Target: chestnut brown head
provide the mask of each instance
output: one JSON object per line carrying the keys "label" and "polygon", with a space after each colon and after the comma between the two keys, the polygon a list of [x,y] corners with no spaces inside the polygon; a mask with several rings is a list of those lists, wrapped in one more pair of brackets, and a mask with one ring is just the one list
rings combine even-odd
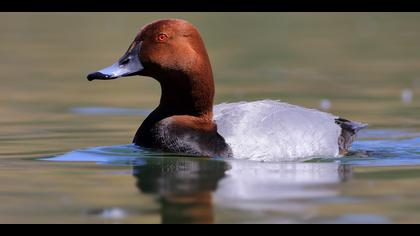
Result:
{"label": "chestnut brown head", "polygon": [[153,77],[161,83],[162,93],[159,109],[159,114],[172,115],[188,115],[204,117],[210,120],[212,116],[213,102],[215,92],[212,71],[208,56],[203,42],[198,32],[193,25],[183,20],[173,19],[162,20],[156,21],[143,27],[123,57],[117,62],[111,66],[88,75],[88,80],[108,80],[136,75]]}
{"label": "chestnut brown head", "polygon": [[166,19],[153,22],[143,27],[123,57],[111,66],[88,75],[88,80],[107,80],[136,75],[150,76],[162,82],[161,80],[179,77],[178,75],[200,74],[205,73],[211,76],[211,69],[207,53],[203,42],[198,32],[194,26],[186,21],[177,19]]}

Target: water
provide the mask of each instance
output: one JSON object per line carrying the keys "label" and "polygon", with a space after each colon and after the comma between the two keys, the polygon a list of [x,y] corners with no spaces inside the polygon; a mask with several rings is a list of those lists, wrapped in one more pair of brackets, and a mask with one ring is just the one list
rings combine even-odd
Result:
{"label": "water", "polygon": [[[420,223],[420,192],[418,185],[420,174],[420,104],[418,100],[420,65],[418,21],[419,13],[264,13],[176,13],[172,14],[154,13],[1,13],[0,60],[0,126],[0,223],[289,223]],[[140,149],[129,143],[142,120],[158,104],[160,89],[154,80],[139,77],[108,82],[87,82],[85,75],[112,62],[123,54],[139,28],[146,23],[163,17],[182,17],[197,25],[205,41],[214,68],[217,90],[216,103],[263,99],[276,99],[312,108],[319,108],[320,102],[327,98],[331,105],[328,112],[370,124],[370,129],[362,131],[350,157],[341,159],[316,158],[303,163],[280,163],[194,158]]]}

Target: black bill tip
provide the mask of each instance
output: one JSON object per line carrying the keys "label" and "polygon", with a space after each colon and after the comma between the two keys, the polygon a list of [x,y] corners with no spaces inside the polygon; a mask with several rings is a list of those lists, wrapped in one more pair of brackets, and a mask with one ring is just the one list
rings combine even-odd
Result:
{"label": "black bill tip", "polygon": [[107,80],[112,79],[115,77],[108,75],[104,74],[100,72],[96,72],[89,74],[87,77],[87,78],[89,81],[98,80]]}

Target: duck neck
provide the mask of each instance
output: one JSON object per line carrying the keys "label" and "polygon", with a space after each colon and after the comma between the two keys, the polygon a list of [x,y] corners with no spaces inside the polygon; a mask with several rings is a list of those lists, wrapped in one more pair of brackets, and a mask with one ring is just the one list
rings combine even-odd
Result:
{"label": "duck neck", "polygon": [[185,115],[210,120],[213,118],[213,102],[215,91],[213,78],[212,74],[202,70],[200,73],[186,74],[178,73],[166,78],[158,78],[159,83],[160,81],[162,93],[159,106],[155,111],[162,114],[164,118],[176,115]]}
{"label": "duck neck", "polygon": [[183,115],[194,117],[207,122],[211,123],[213,118],[213,100],[215,92],[213,78],[210,69],[210,73],[201,74],[189,76],[179,75],[176,77],[172,76],[167,78],[157,78],[161,85],[162,93],[159,106],[147,117],[138,130],[133,142],[139,145],[147,147],[153,147],[153,139],[149,139],[152,136],[151,131],[155,124],[164,119],[172,116]]}

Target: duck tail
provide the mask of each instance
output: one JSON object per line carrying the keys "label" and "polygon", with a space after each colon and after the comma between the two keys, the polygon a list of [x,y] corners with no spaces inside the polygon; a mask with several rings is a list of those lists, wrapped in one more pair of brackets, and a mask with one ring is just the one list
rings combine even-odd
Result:
{"label": "duck tail", "polygon": [[337,118],[339,119],[336,119],[336,124],[337,124],[341,127],[342,131],[338,141],[340,155],[347,155],[353,142],[354,142],[357,136],[357,133],[361,130],[368,127],[368,125],[363,123],[355,122],[341,118]]}

